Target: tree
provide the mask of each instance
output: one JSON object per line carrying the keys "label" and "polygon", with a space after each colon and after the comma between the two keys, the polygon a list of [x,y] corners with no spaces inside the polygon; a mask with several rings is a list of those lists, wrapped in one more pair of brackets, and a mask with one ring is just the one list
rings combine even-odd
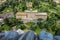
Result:
{"label": "tree", "polygon": [[36,19],[38,20],[37,25],[40,26],[38,27],[42,29],[43,27],[44,29],[43,23],[43,19],[41,18]]}
{"label": "tree", "polygon": [[4,3],[0,5],[0,12],[4,10],[6,6],[6,2],[4,2]]}
{"label": "tree", "polygon": [[19,29],[19,28],[23,30],[27,28],[26,27],[24,24],[20,24],[20,26],[19,24],[17,28]]}
{"label": "tree", "polygon": [[[50,16],[50,17],[47,18],[47,25],[46,23],[47,27],[46,28],[50,31],[55,32],[56,26],[57,17],[56,17],[54,13],[53,12]],[[54,34],[54,33],[53,32],[53,34]]]}
{"label": "tree", "polygon": [[34,0],[33,3],[33,8],[38,9],[39,7],[39,2],[36,0]]}

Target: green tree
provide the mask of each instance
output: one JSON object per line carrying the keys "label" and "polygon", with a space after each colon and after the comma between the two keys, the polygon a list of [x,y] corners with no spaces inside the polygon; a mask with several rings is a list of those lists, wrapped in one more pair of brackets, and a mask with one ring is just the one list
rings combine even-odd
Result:
{"label": "green tree", "polygon": [[38,27],[42,29],[43,27],[44,29],[43,23],[43,19],[41,18],[36,19],[38,20],[37,25],[40,26]]}

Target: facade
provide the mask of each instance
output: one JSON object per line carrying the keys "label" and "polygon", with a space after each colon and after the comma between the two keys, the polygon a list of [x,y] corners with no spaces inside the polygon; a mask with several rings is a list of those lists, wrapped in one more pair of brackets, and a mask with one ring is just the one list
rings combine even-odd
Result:
{"label": "facade", "polygon": [[5,18],[15,17],[14,16],[14,12],[9,12],[5,14]]}
{"label": "facade", "polygon": [[0,22],[4,22],[2,21],[6,18],[14,17],[14,13],[12,12],[11,12],[4,14],[0,14]]}
{"label": "facade", "polygon": [[35,19],[35,21],[39,18],[41,18],[45,20],[47,19],[47,13],[44,12],[40,13],[36,10],[31,11],[25,10],[25,12],[18,12],[16,13],[16,17],[17,19],[21,18],[24,22],[27,21],[34,21]]}
{"label": "facade", "polygon": [[0,14],[0,22],[3,22],[4,16],[6,14]]}

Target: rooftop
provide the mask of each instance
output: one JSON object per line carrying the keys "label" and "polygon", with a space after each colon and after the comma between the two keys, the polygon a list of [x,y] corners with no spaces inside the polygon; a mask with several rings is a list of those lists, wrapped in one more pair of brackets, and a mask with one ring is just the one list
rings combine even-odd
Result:
{"label": "rooftop", "polygon": [[38,15],[47,15],[47,13],[43,12],[41,13],[35,14]]}
{"label": "rooftop", "polygon": [[38,12],[38,10],[34,10],[30,9],[32,10],[25,10],[25,12]]}

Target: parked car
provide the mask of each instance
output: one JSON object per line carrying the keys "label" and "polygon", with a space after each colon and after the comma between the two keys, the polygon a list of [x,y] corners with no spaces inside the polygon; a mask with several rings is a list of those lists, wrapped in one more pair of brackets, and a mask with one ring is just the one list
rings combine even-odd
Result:
{"label": "parked car", "polygon": [[20,40],[35,40],[35,35],[33,31],[28,31],[22,35],[19,39]]}
{"label": "parked car", "polygon": [[38,36],[38,39],[41,40],[53,40],[53,35],[51,33],[47,32],[44,30],[40,32]]}
{"label": "parked car", "polygon": [[0,32],[0,40],[5,40],[5,33],[4,32]]}
{"label": "parked car", "polygon": [[60,36],[54,36],[54,39],[56,40],[60,40]]}
{"label": "parked car", "polygon": [[7,34],[5,34],[5,40],[18,40],[18,36],[19,36],[17,32],[10,30],[12,31],[7,32]]}

